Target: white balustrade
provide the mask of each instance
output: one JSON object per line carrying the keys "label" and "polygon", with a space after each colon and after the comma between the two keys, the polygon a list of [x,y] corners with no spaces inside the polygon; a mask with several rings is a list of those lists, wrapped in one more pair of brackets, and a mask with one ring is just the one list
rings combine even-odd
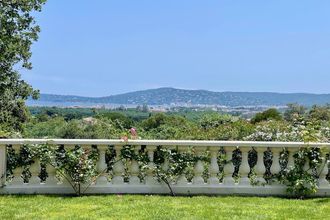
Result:
{"label": "white balustrade", "polygon": [[[179,154],[191,153],[191,149],[199,159],[188,169],[193,169],[192,183],[188,182],[185,169],[177,178],[175,182],[169,183],[175,194],[208,194],[212,195],[231,194],[258,195],[284,195],[286,187],[278,183],[267,185],[264,176],[266,169],[264,161],[264,152],[269,148],[273,155],[272,163],[270,168],[271,174],[277,174],[281,171],[280,162],[280,154],[284,147],[289,153],[287,166],[290,170],[294,165],[294,153],[307,146],[303,143],[297,142],[256,142],[234,141],[199,141],[177,140],[112,140],[54,139],[50,140],[42,139],[0,139],[0,167],[1,183],[0,194],[48,194],[65,194],[73,192],[71,186],[68,181],[64,180],[63,184],[59,184],[56,177],[55,158],[50,163],[45,165],[48,176],[42,183],[39,177],[41,170],[40,158],[35,158],[29,169],[32,175],[27,184],[23,182],[22,173],[24,168],[19,166],[13,170],[12,180],[6,180],[7,159],[6,148],[11,145],[18,156],[21,147],[36,144],[49,144],[55,147],[64,146],[65,150],[70,150],[77,146],[79,146],[89,153],[95,145],[99,153],[99,158],[96,164],[98,175],[94,182],[86,192],[93,194],[130,193],[147,194],[145,193],[166,194],[170,192],[167,184],[161,184],[155,173],[155,166],[154,156],[157,150],[157,146],[169,150],[177,149]],[[142,146],[146,146],[144,151],[148,157],[147,169],[140,169],[140,162],[134,157],[127,161],[128,170],[126,174],[121,152],[124,146],[130,146],[137,156]],[[330,185],[326,177],[329,172],[327,162],[323,160],[323,165],[318,169],[319,177],[319,188],[316,196],[330,196]],[[266,183],[261,185],[252,185],[248,175],[250,171],[248,153],[253,147],[257,153],[257,159],[255,168],[256,180],[261,183]],[[110,181],[107,172],[106,153],[109,146],[113,146],[116,154],[112,168],[112,178]],[[234,172],[233,153],[238,146],[242,153],[241,165],[238,170],[237,185],[233,176]],[[223,180],[219,184],[219,166],[218,161],[219,151],[222,146],[225,150],[226,160],[223,171]],[[309,147],[323,148],[322,152],[330,153],[330,143],[308,143]],[[171,160],[167,156],[159,167],[166,172],[171,166]],[[204,155],[209,155],[208,162],[201,159]],[[124,174],[127,175],[129,183],[124,183]],[[208,169],[208,177],[205,171],[206,165]],[[309,168],[307,160],[305,169]],[[144,182],[139,179],[144,176]]]}

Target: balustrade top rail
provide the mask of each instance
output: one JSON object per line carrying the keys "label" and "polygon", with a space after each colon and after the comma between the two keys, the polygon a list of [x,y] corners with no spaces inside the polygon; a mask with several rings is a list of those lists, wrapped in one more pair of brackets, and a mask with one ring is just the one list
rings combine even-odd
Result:
{"label": "balustrade top rail", "polygon": [[301,147],[326,147],[330,149],[330,143],[317,143],[313,142],[309,143],[299,142],[283,142],[261,141],[227,141],[193,140],[135,140],[131,139],[126,141],[121,139],[0,139],[0,145],[12,145],[35,144],[43,144],[66,145],[142,145],[165,146],[183,146],[206,147],[270,147],[294,147],[292,148]]}

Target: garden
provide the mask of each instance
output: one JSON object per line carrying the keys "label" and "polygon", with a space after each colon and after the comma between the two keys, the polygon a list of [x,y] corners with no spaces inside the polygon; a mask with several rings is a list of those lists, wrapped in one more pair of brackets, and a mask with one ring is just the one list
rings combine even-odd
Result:
{"label": "garden", "polygon": [[237,112],[227,113],[223,109],[203,108],[169,108],[163,113],[156,112],[145,104],[134,108],[119,107],[115,109],[89,108],[28,107],[25,102],[29,99],[38,99],[40,92],[20,77],[21,69],[31,70],[32,43],[37,41],[40,29],[34,17],[36,13],[41,11],[46,0],[33,0],[16,1],[0,1],[0,182],[0,219],[7,219],[328,219],[330,209],[329,186],[330,105],[316,106],[303,106],[293,103],[283,108],[271,108],[257,113],[251,118]]}

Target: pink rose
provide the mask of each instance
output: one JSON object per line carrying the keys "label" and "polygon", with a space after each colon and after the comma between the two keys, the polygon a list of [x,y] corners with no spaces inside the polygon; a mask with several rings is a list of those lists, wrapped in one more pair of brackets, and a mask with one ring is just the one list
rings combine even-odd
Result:
{"label": "pink rose", "polygon": [[128,141],[128,137],[127,136],[123,136],[120,138],[126,142]]}
{"label": "pink rose", "polygon": [[135,128],[131,128],[130,131],[131,135],[133,139],[136,139],[138,135],[137,136],[137,132]]}

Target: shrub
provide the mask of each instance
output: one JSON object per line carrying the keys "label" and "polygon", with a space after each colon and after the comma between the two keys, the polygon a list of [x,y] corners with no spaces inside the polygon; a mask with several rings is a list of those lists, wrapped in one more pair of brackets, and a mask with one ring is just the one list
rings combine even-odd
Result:
{"label": "shrub", "polygon": [[276,109],[272,108],[260,113],[257,113],[251,120],[252,123],[257,123],[262,121],[273,120],[282,120],[282,116],[280,112]]}

